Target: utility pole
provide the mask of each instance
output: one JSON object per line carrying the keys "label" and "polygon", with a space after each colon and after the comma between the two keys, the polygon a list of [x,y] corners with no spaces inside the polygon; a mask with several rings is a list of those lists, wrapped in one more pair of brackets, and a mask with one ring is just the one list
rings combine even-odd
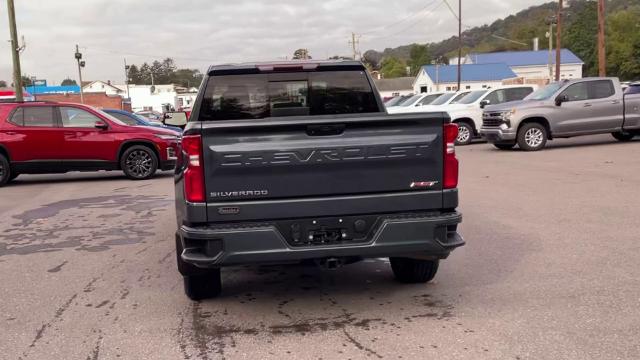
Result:
{"label": "utility pole", "polygon": [[461,6],[462,0],[459,0],[459,7],[458,20],[459,24],[458,29],[458,53],[457,76],[457,91],[460,91],[461,83],[461,66],[462,44],[462,40],[461,33],[462,35],[461,10]]}
{"label": "utility pole", "polygon": [[558,81],[560,80],[561,64],[561,45],[562,23],[562,18],[563,0],[559,0],[557,13],[556,20],[557,24],[556,35],[556,67],[555,80]]}
{"label": "utility pole", "polygon": [[353,59],[356,60],[358,56],[358,50],[359,40],[359,36],[356,36],[356,34],[352,32],[351,41],[349,41],[349,43],[352,47],[353,55]]}
{"label": "utility pole", "polygon": [[129,81],[128,72],[130,67],[128,66],[126,62],[126,58],[124,58],[124,62],[125,78],[126,90],[127,98],[131,99],[130,98],[129,91]]}
{"label": "utility pole", "polygon": [[82,69],[85,65],[85,61],[83,60],[82,59],[82,55],[79,51],[79,47],[76,43],[76,51],[74,55],[78,65],[79,82],[80,88],[80,99],[81,103],[84,103],[83,94],[82,73]]}
{"label": "utility pole", "polygon": [[16,24],[15,13],[14,0],[7,0],[9,23],[11,40],[10,41],[11,45],[12,59],[13,64],[14,90],[17,102],[23,102],[23,87],[21,74],[18,39]]}
{"label": "utility pole", "polygon": [[553,71],[553,27],[556,21],[555,17],[552,16],[547,19],[547,21],[549,25],[549,29],[546,35],[548,39],[548,65],[549,77],[549,81],[553,81],[554,78]]}
{"label": "utility pole", "polygon": [[598,58],[599,72],[599,76],[603,77],[606,76],[606,59],[605,36],[605,0],[598,0]]}

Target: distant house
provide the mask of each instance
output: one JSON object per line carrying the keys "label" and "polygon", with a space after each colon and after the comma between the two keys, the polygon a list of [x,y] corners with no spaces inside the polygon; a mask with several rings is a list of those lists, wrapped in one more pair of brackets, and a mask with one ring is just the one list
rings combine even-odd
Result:
{"label": "distant house", "polygon": [[[464,64],[481,64],[504,63],[508,65],[518,77],[526,80],[533,79],[547,79],[555,76],[555,51],[553,51],[550,58],[548,50],[541,50],[537,51],[515,51],[484,53],[471,53],[464,58]],[[561,49],[561,63],[560,78],[565,79],[573,79],[582,78],[582,69],[584,62],[572,52],[567,49]],[[550,74],[549,63],[551,62],[551,69],[554,74]]]}
{"label": "distant house", "polygon": [[374,78],[374,82],[378,91],[379,91],[381,98],[385,99],[401,95],[413,94],[414,92],[413,84],[414,78],[412,77],[399,77],[401,78],[378,79]]}
{"label": "distant house", "polygon": [[125,89],[112,85],[110,81],[105,82],[100,80],[95,81],[87,82],[83,82],[83,92],[88,93],[105,93],[108,95],[120,95],[124,97],[127,95]]}
{"label": "distant house", "polygon": [[[501,86],[504,80],[513,79],[518,77],[506,63],[491,63],[489,64],[467,64],[461,65],[461,90],[473,90]],[[417,77],[414,80],[412,86],[414,92],[419,93],[445,91],[457,91],[457,65],[428,65],[423,66]]]}

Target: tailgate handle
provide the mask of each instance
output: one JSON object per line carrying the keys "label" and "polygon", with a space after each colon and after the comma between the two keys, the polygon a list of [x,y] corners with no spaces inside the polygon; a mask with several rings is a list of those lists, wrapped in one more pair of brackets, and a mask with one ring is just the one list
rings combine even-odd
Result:
{"label": "tailgate handle", "polygon": [[320,125],[308,125],[306,131],[307,135],[312,136],[324,136],[339,135],[343,133],[345,129],[345,124],[322,124]]}

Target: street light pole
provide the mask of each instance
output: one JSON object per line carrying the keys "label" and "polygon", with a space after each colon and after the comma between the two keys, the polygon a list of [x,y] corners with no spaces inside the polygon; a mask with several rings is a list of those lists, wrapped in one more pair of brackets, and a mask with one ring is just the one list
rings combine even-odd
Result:
{"label": "street light pole", "polygon": [[10,39],[13,66],[14,88],[15,95],[17,103],[24,101],[22,88],[23,88],[21,73],[19,53],[19,49],[17,31],[16,25],[14,1],[12,0],[7,0],[9,22],[11,41]]}
{"label": "street light pole", "polygon": [[76,43],[76,48],[75,57],[77,61],[78,65],[78,69],[80,90],[80,97],[81,103],[84,103],[83,92],[82,76],[82,72],[81,70],[85,65],[85,61],[81,60],[82,59],[82,55],[79,51],[79,47]]}

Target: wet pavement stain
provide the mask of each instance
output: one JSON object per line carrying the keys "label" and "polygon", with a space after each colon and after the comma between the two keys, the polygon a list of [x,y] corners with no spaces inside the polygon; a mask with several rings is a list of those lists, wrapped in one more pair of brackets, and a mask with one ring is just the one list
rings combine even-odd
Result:
{"label": "wet pavement stain", "polygon": [[60,271],[64,265],[65,265],[69,262],[66,260],[64,262],[52,268],[47,270],[47,272],[51,273],[55,273]]}
{"label": "wet pavement stain", "polygon": [[[58,201],[12,216],[19,221],[0,235],[0,256],[13,255],[28,255],[36,253],[59,251],[69,248],[73,248],[78,251],[95,252],[107,251],[114,246],[123,246],[141,243],[155,234],[149,219],[170,208],[174,201],[162,196],[132,195],[113,195]],[[104,215],[105,209],[114,211]]]}

